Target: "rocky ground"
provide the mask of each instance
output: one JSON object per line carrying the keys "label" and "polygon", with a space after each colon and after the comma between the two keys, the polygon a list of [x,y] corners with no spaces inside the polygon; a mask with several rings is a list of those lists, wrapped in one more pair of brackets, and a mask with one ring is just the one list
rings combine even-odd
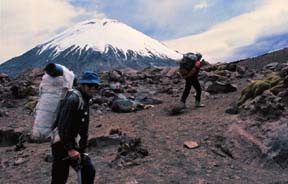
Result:
{"label": "rocky ground", "polygon": [[[178,114],[171,113],[171,109],[177,105],[185,83],[176,73],[176,68],[149,68],[140,72],[130,70],[105,72],[101,73],[102,83],[102,88],[94,98],[91,107],[90,144],[89,153],[96,167],[96,183],[122,184],[159,183],[177,183],[181,184],[192,183],[204,184],[209,183],[262,183],[273,184],[288,183],[287,174],[288,159],[287,128],[287,63],[266,64],[263,68],[246,68],[238,63],[202,66],[203,70],[199,76],[203,89],[202,99],[206,107],[196,109],[194,106],[193,89],[188,100],[188,109]],[[17,78],[13,79],[4,74],[0,75],[1,88],[0,93],[1,106],[0,113],[0,183],[39,183],[43,184],[50,183],[51,161],[49,143],[36,144],[28,138],[33,124],[33,108],[37,100],[37,89],[43,74],[42,70],[33,70],[25,73]],[[68,184],[76,183],[77,176],[71,168]],[[136,144],[134,138],[141,138],[141,143]],[[192,147],[186,146],[187,142],[192,143]]]}

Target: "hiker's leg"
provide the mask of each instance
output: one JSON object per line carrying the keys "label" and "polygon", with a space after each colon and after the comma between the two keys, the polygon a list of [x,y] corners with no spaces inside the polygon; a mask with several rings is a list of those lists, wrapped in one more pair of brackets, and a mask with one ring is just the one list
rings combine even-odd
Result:
{"label": "hiker's leg", "polygon": [[62,146],[56,143],[58,145],[52,145],[53,162],[52,167],[52,177],[51,184],[65,184],[67,180],[69,173],[69,160],[64,160],[62,159],[66,157],[66,154],[63,148],[60,147]]}
{"label": "hiker's leg", "polygon": [[202,91],[201,86],[199,82],[197,75],[194,79],[193,77],[193,81],[192,84],[196,91],[195,101],[200,103],[201,99],[201,93]]}
{"label": "hiker's leg", "polygon": [[61,161],[57,160],[59,161],[53,161],[52,168],[52,179],[51,184],[65,184],[67,180],[69,173],[69,163],[66,162],[68,161]]}
{"label": "hiker's leg", "polygon": [[185,105],[186,100],[189,95],[191,88],[192,82],[190,78],[188,78],[187,80],[186,78],[185,89],[184,89],[181,99],[181,103],[182,101]]}
{"label": "hiker's leg", "polygon": [[82,169],[81,171],[83,184],[93,184],[94,182],[95,175],[96,171],[94,166],[91,160],[87,155],[84,160],[83,158],[82,165]]}

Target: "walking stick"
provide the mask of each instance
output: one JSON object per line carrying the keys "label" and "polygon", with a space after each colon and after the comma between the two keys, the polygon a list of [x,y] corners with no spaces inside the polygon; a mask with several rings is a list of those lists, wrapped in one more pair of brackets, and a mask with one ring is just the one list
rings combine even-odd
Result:
{"label": "walking stick", "polygon": [[[84,158],[88,156],[88,154],[86,153],[82,153],[80,157],[77,161],[77,166],[76,164],[75,170],[77,174],[78,182],[78,184],[82,184],[82,176],[81,172],[82,166],[81,161],[82,163],[82,159],[86,159]],[[63,159],[63,160],[70,159],[70,157],[68,156],[64,158]]]}
{"label": "walking stick", "polygon": [[88,158],[88,153],[81,153],[81,155],[79,159],[77,161],[77,165],[76,169],[78,178],[78,184],[82,184],[82,172],[81,174],[82,165],[81,163],[83,162],[81,161],[86,159],[87,156]]}
{"label": "walking stick", "polygon": [[77,161],[77,167],[75,169],[77,172],[78,180],[78,184],[82,184],[82,180],[81,167],[82,169],[81,163],[81,159],[80,157]]}

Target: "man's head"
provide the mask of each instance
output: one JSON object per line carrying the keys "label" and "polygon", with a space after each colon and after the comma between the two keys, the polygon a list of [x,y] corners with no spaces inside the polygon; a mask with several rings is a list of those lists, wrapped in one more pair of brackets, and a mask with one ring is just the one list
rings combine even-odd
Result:
{"label": "man's head", "polygon": [[90,71],[85,71],[82,76],[79,82],[81,89],[81,91],[85,93],[85,94],[89,96],[93,96],[98,88],[100,84],[100,82],[97,73]]}

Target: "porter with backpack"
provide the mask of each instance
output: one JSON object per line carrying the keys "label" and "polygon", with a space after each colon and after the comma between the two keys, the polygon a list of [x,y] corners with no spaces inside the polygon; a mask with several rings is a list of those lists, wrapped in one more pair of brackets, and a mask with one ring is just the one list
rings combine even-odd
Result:
{"label": "porter with backpack", "polygon": [[205,106],[200,103],[201,99],[201,87],[198,79],[198,75],[200,70],[201,63],[200,61],[202,57],[203,56],[199,53],[193,54],[195,53],[186,53],[188,54],[184,54],[182,59],[180,62],[180,66],[179,71],[182,76],[185,80],[186,81],[185,86],[180,102],[180,108],[186,108],[186,99],[188,98],[191,88],[192,84],[196,91],[195,102],[195,107],[200,107]]}

